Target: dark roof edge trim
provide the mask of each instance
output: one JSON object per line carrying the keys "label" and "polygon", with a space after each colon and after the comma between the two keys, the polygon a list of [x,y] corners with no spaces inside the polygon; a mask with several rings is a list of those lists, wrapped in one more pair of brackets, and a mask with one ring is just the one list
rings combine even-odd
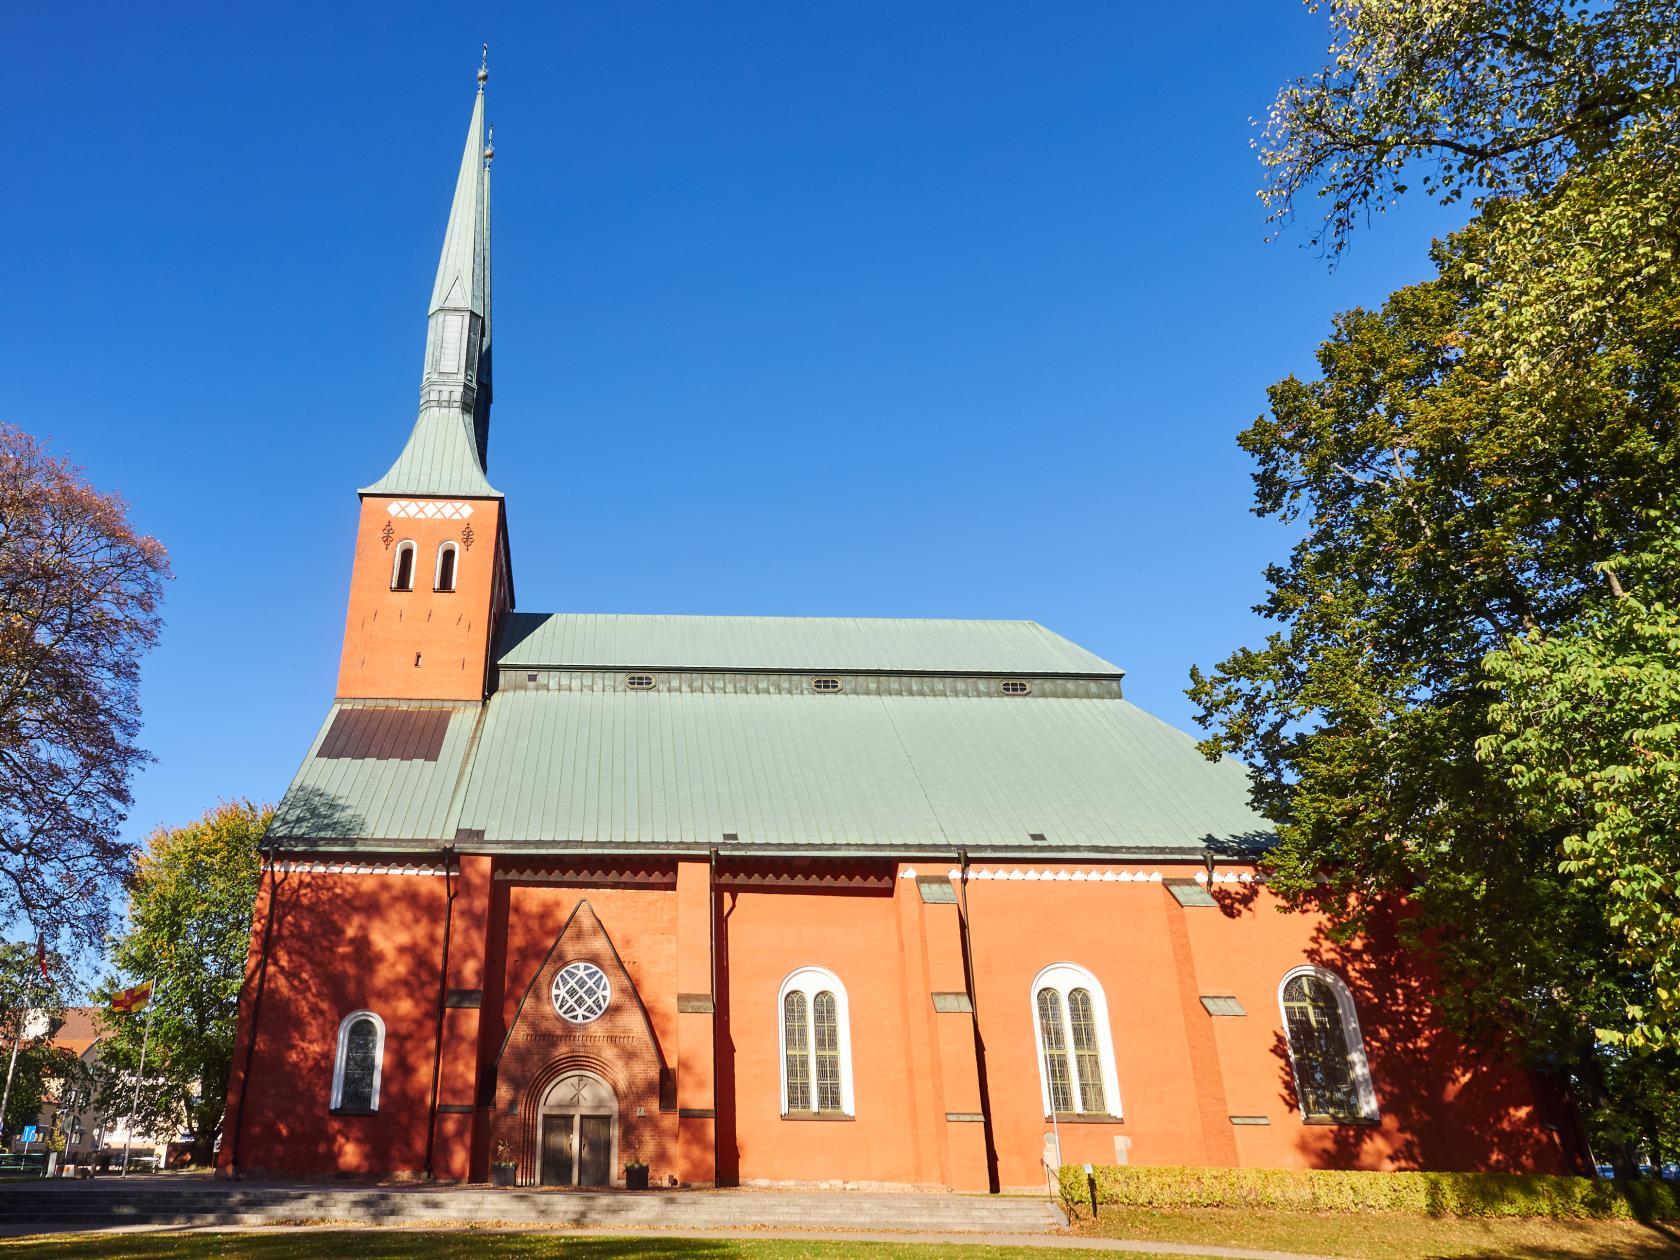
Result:
{"label": "dark roof edge trim", "polygon": [[[534,858],[588,857],[645,860],[666,857],[705,857],[714,852],[724,858],[870,859],[909,862],[959,862],[959,848],[910,849],[899,847],[804,847],[781,845],[661,845],[649,844],[591,845],[537,845],[487,841],[468,848],[449,842],[309,840],[305,838],[267,836],[263,847],[276,856],[321,859],[331,854],[358,859],[411,859],[437,855],[448,842],[458,854]],[[1260,843],[1243,850],[1196,848],[994,848],[978,845],[964,846],[971,860],[1039,864],[1049,861],[1107,864],[1180,862],[1200,865],[1210,853],[1222,865],[1253,865],[1272,845]]]}
{"label": "dark roof edge trim", "polygon": [[842,668],[813,665],[787,666],[754,666],[611,664],[509,662],[502,658],[496,658],[495,668],[515,670],[547,670],[571,672],[621,672],[630,671],[705,674],[819,674],[849,677],[962,677],[1004,679],[1065,679],[1091,681],[1118,681],[1126,676],[1126,671],[1118,667],[1111,672],[1059,671],[1026,669],[1009,671],[952,669]]}

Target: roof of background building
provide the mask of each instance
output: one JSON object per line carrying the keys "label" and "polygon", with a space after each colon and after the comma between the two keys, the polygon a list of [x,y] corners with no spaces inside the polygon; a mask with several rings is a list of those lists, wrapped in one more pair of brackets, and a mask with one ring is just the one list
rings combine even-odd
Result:
{"label": "roof of background building", "polygon": [[[278,847],[399,852],[447,844],[512,852],[651,850],[910,854],[954,850],[1194,857],[1205,850],[1248,853],[1270,841],[1271,827],[1247,805],[1247,776],[1238,762],[1206,762],[1189,737],[1119,698],[1119,669],[1034,623],[524,615],[504,632],[498,664],[506,670],[551,670],[540,685],[503,687],[485,703],[351,701],[335,703],[280,807],[269,837]],[[827,671],[852,679],[832,695],[767,675]],[[995,674],[1040,681],[1033,695],[1000,695]],[[623,669],[662,670],[653,690],[623,686]]]}
{"label": "roof of background building", "polygon": [[52,1034],[50,1040],[53,1045],[67,1049],[79,1057],[102,1036],[94,1021],[99,1009],[94,1007],[70,1007],[65,1009],[63,1021]]}

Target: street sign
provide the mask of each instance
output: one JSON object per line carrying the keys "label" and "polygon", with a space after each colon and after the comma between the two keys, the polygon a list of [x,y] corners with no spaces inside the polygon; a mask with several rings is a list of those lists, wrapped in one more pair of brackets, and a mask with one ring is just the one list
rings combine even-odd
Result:
{"label": "street sign", "polygon": [[29,1144],[37,1140],[38,1126],[34,1125],[28,1125],[23,1127],[21,1135],[25,1144]]}

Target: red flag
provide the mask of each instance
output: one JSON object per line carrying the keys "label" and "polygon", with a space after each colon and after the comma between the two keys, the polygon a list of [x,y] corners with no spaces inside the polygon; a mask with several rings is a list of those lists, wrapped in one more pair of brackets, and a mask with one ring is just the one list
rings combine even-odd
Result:
{"label": "red flag", "polygon": [[113,996],[110,1005],[110,1011],[117,1013],[136,1013],[145,1008],[152,996],[153,982],[148,982],[120,991]]}
{"label": "red flag", "polygon": [[44,982],[51,984],[51,977],[48,970],[46,948],[44,940],[44,934],[38,934],[37,951],[37,963]]}

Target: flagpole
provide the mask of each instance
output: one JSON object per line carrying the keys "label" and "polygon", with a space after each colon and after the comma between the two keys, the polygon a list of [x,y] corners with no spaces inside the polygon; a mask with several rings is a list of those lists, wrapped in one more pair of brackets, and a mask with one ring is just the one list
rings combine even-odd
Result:
{"label": "flagpole", "polygon": [[130,1149],[132,1144],[134,1115],[138,1108],[140,1090],[143,1079],[149,1041],[150,1029],[161,985],[160,981],[153,985],[147,1001],[148,1008],[139,1067],[136,1077],[130,1111],[125,1126],[125,1141],[122,1165],[120,1176],[126,1177],[129,1171]]}
{"label": "flagpole", "polygon": [[9,1097],[21,1040],[30,1013],[27,1009],[20,1013],[18,1025],[15,1034],[3,1094],[0,1094],[0,1141],[5,1137],[5,1119],[6,1110],[9,1105]]}

